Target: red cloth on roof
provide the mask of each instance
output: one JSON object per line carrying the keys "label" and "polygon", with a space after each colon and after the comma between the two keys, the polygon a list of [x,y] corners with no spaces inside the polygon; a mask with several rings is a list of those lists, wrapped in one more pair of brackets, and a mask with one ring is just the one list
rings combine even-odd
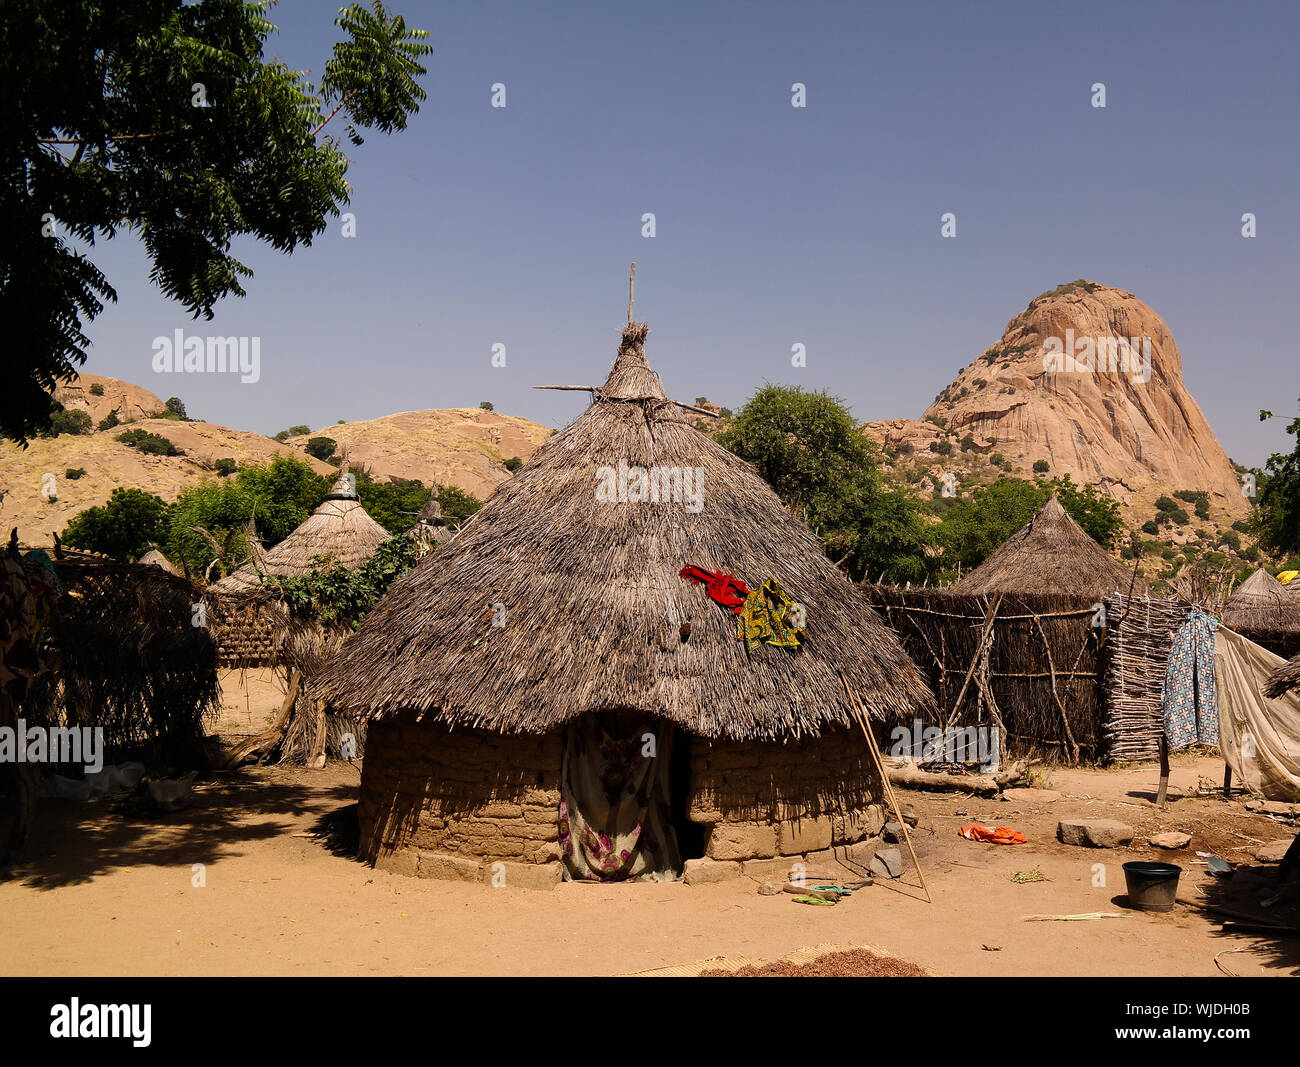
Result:
{"label": "red cloth on roof", "polygon": [[682,568],[679,574],[693,583],[705,585],[708,596],[721,605],[732,609],[733,614],[739,614],[742,610],[749,591],[744,581],[730,574],[719,572],[711,572],[698,567],[688,565]]}

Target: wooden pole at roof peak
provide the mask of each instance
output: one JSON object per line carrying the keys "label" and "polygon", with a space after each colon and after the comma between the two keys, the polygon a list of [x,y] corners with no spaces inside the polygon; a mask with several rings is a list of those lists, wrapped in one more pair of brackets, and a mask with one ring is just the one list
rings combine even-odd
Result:
{"label": "wooden pole at roof peak", "polygon": [[630,268],[629,285],[628,323],[630,326],[633,322],[634,284],[636,265],[633,261]]}

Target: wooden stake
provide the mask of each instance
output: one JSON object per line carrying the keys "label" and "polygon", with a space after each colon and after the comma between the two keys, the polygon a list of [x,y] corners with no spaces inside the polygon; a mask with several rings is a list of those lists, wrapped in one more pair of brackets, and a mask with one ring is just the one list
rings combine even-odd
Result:
{"label": "wooden stake", "polygon": [[635,278],[636,264],[632,262],[630,271],[629,284],[628,321],[629,326],[633,323],[634,281]]}
{"label": "wooden stake", "polygon": [[1156,802],[1159,808],[1163,810],[1166,806],[1168,783],[1170,774],[1169,753],[1167,736],[1162,732],[1159,742],[1160,778]]}
{"label": "wooden stake", "polygon": [[868,748],[871,754],[896,821],[902,828],[905,843],[917,872],[928,903],[933,904],[933,899],[931,895],[912,843],[908,826],[900,811],[895,795],[878,753],[874,736],[871,732],[865,717],[866,713],[841,669],[840,677],[854,710],[855,717],[866,738]]}
{"label": "wooden stake", "polygon": [[1224,777],[1223,782],[1223,799],[1229,800],[1231,797],[1232,769],[1230,765],[1225,763]]}

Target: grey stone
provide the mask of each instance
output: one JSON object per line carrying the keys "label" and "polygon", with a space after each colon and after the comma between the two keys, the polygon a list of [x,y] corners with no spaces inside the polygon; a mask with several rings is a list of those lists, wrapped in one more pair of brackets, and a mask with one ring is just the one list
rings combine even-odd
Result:
{"label": "grey stone", "polygon": [[758,894],[766,896],[780,895],[783,891],[780,885],[770,882],[763,882],[758,889]]}
{"label": "grey stone", "polygon": [[907,825],[916,828],[919,823],[919,819],[913,804],[909,803],[900,806],[899,812],[903,820]]}
{"label": "grey stone", "polygon": [[1061,820],[1058,824],[1057,838],[1063,843],[1076,846],[1098,848],[1114,848],[1132,841],[1135,832],[1131,827],[1119,821],[1106,819],[1094,820]]}
{"label": "grey stone", "polygon": [[873,876],[890,879],[900,878],[903,869],[901,851],[896,848],[886,848],[877,850],[870,863],[870,868]]}
{"label": "grey stone", "polygon": [[899,843],[903,841],[903,829],[902,824],[895,820],[889,820],[884,824],[883,831],[883,836],[886,841],[895,843]]}
{"label": "grey stone", "polygon": [[1184,849],[1191,843],[1191,836],[1187,833],[1175,831],[1167,831],[1152,836],[1147,840],[1150,846],[1163,849]]}

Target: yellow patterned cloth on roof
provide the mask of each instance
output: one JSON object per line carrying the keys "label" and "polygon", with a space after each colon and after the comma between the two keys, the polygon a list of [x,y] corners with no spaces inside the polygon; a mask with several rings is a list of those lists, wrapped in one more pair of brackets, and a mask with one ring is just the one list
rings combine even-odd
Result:
{"label": "yellow patterned cloth on roof", "polygon": [[762,643],[797,649],[801,647],[805,623],[803,606],[791,600],[775,580],[768,580],[757,590],[750,592],[738,617],[738,638],[745,641],[747,651],[752,652]]}

